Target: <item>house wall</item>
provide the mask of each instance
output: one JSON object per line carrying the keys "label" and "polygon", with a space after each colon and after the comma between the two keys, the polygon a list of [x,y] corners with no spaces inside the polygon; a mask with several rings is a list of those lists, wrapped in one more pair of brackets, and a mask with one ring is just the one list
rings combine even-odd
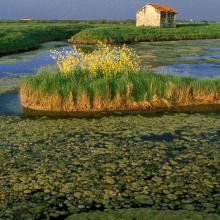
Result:
{"label": "house wall", "polygon": [[160,14],[154,7],[150,5],[146,5],[137,12],[136,17],[136,26],[149,26],[160,27]]}
{"label": "house wall", "polygon": [[177,16],[173,13],[163,12],[158,12],[153,6],[149,5],[146,5],[143,7],[137,12],[136,17],[136,26],[144,26],[163,27],[176,27],[176,21],[175,23],[176,17]]}

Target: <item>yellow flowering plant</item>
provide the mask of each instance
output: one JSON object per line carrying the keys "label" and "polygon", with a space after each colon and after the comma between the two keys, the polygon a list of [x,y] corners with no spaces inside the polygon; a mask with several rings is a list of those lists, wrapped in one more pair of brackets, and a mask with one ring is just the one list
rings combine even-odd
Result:
{"label": "yellow flowering plant", "polygon": [[139,58],[137,54],[132,49],[125,45],[121,47],[117,46],[110,46],[101,42],[99,42],[96,49],[91,53],[86,53],[81,50],[75,46],[73,46],[73,50],[69,51],[52,51],[52,57],[56,60],[59,70],[64,73],[67,74],[73,73],[79,71],[88,72],[90,77],[96,76],[103,77],[105,78],[110,77],[114,78],[117,74],[127,74],[130,72],[137,72],[140,68]]}

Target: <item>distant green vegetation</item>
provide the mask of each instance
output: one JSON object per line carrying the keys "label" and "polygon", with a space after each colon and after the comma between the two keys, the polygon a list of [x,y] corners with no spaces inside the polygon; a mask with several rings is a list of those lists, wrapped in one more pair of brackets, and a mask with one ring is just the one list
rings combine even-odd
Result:
{"label": "distant green vegetation", "polygon": [[44,21],[32,21],[28,22],[16,21],[12,22],[8,21],[0,21],[0,55],[18,52],[32,49],[38,47],[40,43],[48,41],[66,39],[70,37],[76,33],[84,29],[89,27],[89,24],[85,23],[65,21],[52,21],[48,22]]}
{"label": "distant green vegetation", "polygon": [[189,24],[179,23],[176,28],[166,29],[142,27],[136,28],[134,22],[130,20],[126,21],[109,21],[105,20],[83,21],[74,21],[69,20],[63,21],[46,21],[42,20],[36,21],[12,21],[2,20],[0,23],[0,55],[19,52],[39,47],[40,43],[48,41],[67,39],[71,37],[70,42],[75,43],[95,43],[99,40],[110,43],[129,43],[143,41],[156,41],[173,40],[196,39],[220,38],[220,23],[196,24]]}
{"label": "distant green vegetation", "polygon": [[176,28],[163,28],[141,27],[137,28],[134,24],[130,24],[114,26],[109,25],[107,26],[101,26],[93,28],[88,28],[78,33],[71,38],[69,42],[76,43],[89,43],[93,44],[100,40],[104,42],[113,43],[128,43],[144,41],[163,41],[178,40],[211,39],[220,38],[220,23],[197,24],[183,23],[179,23]]}
{"label": "distant green vegetation", "polygon": [[19,52],[19,51],[23,51],[33,49],[38,47],[40,43],[50,41],[67,39],[79,32],[87,28],[92,27],[109,25],[112,26],[120,24],[123,25],[134,23],[130,20],[122,21],[92,20],[88,21],[74,20],[33,20],[29,21],[9,20],[0,20],[0,55]]}

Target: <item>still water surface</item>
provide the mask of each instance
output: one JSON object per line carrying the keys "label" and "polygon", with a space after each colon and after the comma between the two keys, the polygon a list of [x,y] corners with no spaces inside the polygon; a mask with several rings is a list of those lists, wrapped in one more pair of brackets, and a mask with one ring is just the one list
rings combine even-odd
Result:
{"label": "still water surface", "polygon": [[214,78],[220,76],[220,40],[191,40],[187,41],[167,41],[169,42],[138,43],[131,46],[137,51],[141,58],[142,64],[143,65],[156,71],[157,72],[167,73],[175,75],[188,76],[199,78]]}
{"label": "still water surface", "polygon": [[65,50],[70,49],[69,45],[67,43],[63,42],[51,42],[43,44],[42,45],[39,49],[22,53],[15,54],[6,56],[0,57],[0,77],[20,76],[29,74],[33,74],[36,73],[39,68],[43,66],[48,65],[54,64],[54,60],[51,58],[50,54],[50,50],[53,49],[59,49],[57,50],[64,48]]}

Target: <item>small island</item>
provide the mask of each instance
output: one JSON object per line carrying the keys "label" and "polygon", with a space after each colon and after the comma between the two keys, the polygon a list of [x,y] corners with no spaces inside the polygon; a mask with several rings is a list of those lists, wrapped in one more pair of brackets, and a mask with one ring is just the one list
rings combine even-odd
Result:
{"label": "small island", "polygon": [[173,108],[187,106],[191,106],[213,104],[220,104],[220,79],[211,80],[205,79],[201,80],[188,77],[173,76],[164,74],[159,74],[146,70],[141,69],[138,56],[133,50],[126,46],[109,46],[99,41],[96,49],[91,53],[85,53],[81,50],[75,47],[72,51],[60,52],[54,50],[53,55],[57,62],[57,72],[53,72],[43,69],[37,75],[25,77],[22,82],[20,92],[21,101],[24,111],[31,113],[31,110],[38,111],[44,111],[44,115],[48,112],[61,112],[71,113],[88,112],[92,113],[101,112],[112,113],[115,111],[125,112],[130,111],[145,111],[154,109]]}

